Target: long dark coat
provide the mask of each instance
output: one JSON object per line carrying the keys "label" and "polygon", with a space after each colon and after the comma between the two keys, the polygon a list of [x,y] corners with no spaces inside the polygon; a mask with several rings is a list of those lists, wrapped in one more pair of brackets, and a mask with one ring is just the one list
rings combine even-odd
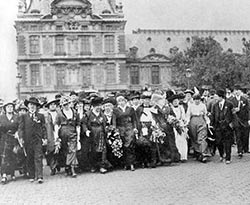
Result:
{"label": "long dark coat", "polygon": [[219,106],[219,102],[216,103],[213,107],[211,113],[211,124],[214,128],[216,137],[216,142],[218,143],[226,141],[233,141],[233,131],[229,124],[233,122],[234,117],[232,112],[233,106],[233,105],[230,101],[226,100],[222,109],[222,111]]}

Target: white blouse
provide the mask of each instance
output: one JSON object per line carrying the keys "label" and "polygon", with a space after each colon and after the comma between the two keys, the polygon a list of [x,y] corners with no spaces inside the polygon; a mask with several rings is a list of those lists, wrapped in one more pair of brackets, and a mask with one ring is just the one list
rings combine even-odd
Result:
{"label": "white blouse", "polygon": [[190,122],[191,118],[191,117],[196,116],[206,116],[207,114],[207,109],[205,104],[203,103],[199,103],[201,104],[197,105],[194,103],[190,104],[189,104],[186,116],[187,122]]}

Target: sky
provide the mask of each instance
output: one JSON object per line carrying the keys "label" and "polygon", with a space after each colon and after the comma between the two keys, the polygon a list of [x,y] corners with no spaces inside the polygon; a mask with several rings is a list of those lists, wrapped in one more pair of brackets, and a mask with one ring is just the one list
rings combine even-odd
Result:
{"label": "sky", "polygon": [[[130,33],[138,28],[147,29],[223,29],[227,30],[231,29],[246,30],[250,30],[250,17],[249,13],[250,7],[250,0],[116,0],[118,1],[122,1],[124,5],[124,12],[127,20],[126,33]],[[14,99],[16,94],[16,42],[14,23],[16,17],[18,0],[3,0],[0,5],[0,76],[0,98],[9,99]]]}

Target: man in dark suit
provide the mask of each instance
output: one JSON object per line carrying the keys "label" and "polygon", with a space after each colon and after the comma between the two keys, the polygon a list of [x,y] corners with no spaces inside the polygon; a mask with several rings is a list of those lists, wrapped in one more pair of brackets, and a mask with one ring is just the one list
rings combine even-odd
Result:
{"label": "man in dark suit", "polygon": [[235,130],[237,144],[238,154],[239,158],[242,158],[243,154],[243,152],[248,153],[249,151],[249,127],[248,129],[249,123],[249,109],[248,100],[242,96],[242,92],[240,86],[236,85],[234,89],[235,97],[232,98],[231,102],[233,103],[234,107],[233,111],[234,117],[234,121],[233,125]]}
{"label": "man in dark suit", "polygon": [[232,125],[233,119],[233,114],[232,112],[233,108],[233,104],[225,98],[226,98],[226,94],[224,90],[218,90],[217,92],[218,98],[218,102],[212,107],[211,116],[211,124],[214,128],[216,139],[216,145],[219,151],[220,156],[220,160],[223,161],[224,157],[224,152],[226,155],[226,164],[230,164],[231,158],[231,147],[233,143],[233,123]]}
{"label": "man in dark suit", "polygon": [[43,183],[43,162],[42,164],[43,156],[42,147],[47,141],[47,134],[45,124],[45,120],[44,115],[38,113],[38,108],[40,105],[39,101],[36,98],[32,97],[28,100],[25,100],[24,104],[28,107],[29,111],[25,114],[20,117],[19,132],[20,137],[24,140],[24,145],[27,152],[27,164],[30,181],[33,182],[37,177],[38,183]]}

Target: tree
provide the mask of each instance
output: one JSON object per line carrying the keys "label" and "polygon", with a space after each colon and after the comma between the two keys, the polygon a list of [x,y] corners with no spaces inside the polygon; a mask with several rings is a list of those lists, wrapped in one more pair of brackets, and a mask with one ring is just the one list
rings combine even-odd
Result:
{"label": "tree", "polygon": [[245,49],[244,54],[237,54],[230,51],[223,51],[223,50],[219,42],[218,42],[211,37],[202,38],[198,37],[194,37],[192,40],[192,44],[190,48],[187,49],[183,52],[177,52],[171,55],[171,59],[173,63],[173,67],[172,74],[173,72],[172,84],[175,86],[187,87],[187,79],[185,75],[187,68],[190,68],[192,71],[192,76],[190,80],[191,86],[195,86],[200,87],[204,85],[208,85],[215,88],[222,87],[220,88],[232,87],[236,84],[244,82],[250,80],[250,41],[246,43],[244,49]]}

